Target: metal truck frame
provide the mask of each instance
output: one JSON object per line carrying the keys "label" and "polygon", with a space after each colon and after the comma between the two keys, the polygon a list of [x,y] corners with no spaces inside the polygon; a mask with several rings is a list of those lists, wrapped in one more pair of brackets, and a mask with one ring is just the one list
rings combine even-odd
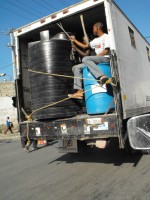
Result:
{"label": "metal truck frame", "polygon": [[[74,5],[38,20],[34,22],[13,31],[13,34],[15,42],[15,47],[13,47],[13,59],[15,75],[16,91],[18,114],[18,120],[20,124],[21,138],[36,139],[44,139],[48,140],[53,139],[59,139],[59,146],[62,151],[71,152],[77,152],[77,141],[82,141],[88,145],[96,144],[98,140],[115,137],[119,139],[119,148],[125,148],[128,138],[127,124],[128,120],[136,116],[145,114],[150,112],[150,83],[149,79],[150,69],[150,55],[149,51],[150,45],[137,29],[125,15],[117,5],[111,0],[87,0]],[[84,16],[86,31],[91,33],[92,29],[92,26],[95,22],[100,21],[104,23],[104,29],[108,34],[110,39],[111,59],[111,68],[112,76],[116,78],[117,86],[113,87],[115,106],[115,113],[106,113],[103,115],[91,115],[83,114],[71,118],[61,119],[52,119],[44,121],[27,121],[21,109],[22,107],[29,114],[31,113],[29,76],[28,67],[28,43],[39,40],[40,31],[49,30],[51,35],[61,32],[59,28],[56,24],[58,21],[62,23],[66,31],[75,32],[81,37],[83,34],[80,19],[80,13]]]}

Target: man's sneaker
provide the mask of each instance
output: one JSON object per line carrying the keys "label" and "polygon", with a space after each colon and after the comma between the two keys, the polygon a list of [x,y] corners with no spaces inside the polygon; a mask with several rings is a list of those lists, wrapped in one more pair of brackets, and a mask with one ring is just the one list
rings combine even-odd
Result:
{"label": "man's sneaker", "polygon": [[103,75],[102,77],[101,75],[100,81],[101,86],[102,85],[106,83],[109,78],[108,77]]}

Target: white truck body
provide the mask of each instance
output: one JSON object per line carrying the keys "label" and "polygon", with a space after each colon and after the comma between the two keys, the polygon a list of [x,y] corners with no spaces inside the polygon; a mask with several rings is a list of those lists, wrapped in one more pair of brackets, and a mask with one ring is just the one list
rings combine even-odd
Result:
{"label": "white truck body", "polygon": [[[150,83],[149,79],[150,69],[150,61],[148,58],[147,47],[149,50],[150,46],[148,43],[135,27],[123,13],[116,5],[113,1],[103,0],[96,0],[98,1],[88,0],[69,7],[56,13],[50,15],[36,21],[20,28],[14,31],[15,42],[16,48],[16,63],[17,77],[19,77],[21,64],[20,55],[20,37],[32,34],[32,32],[50,26],[50,24],[66,19],[71,16],[73,16],[77,13],[82,13],[88,9],[93,9],[93,16],[95,7],[104,3],[107,27],[108,33],[110,37],[110,43],[111,49],[116,51],[117,57],[119,77],[120,82],[121,94],[123,109],[123,117],[124,119],[144,113],[150,112]],[[129,33],[129,27],[133,30],[134,34],[135,41],[136,47],[131,46],[131,41]],[[89,18],[85,18],[85,24],[87,23],[86,21],[90,20],[91,16]],[[95,21],[102,21],[98,16]],[[78,23],[81,29],[80,20]],[[88,28],[92,30],[92,26]]]}

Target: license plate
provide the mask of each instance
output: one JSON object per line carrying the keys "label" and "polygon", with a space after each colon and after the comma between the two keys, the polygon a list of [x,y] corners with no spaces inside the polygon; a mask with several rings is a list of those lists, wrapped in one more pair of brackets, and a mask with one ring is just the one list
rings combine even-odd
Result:
{"label": "license plate", "polygon": [[45,140],[38,140],[38,144],[47,144],[47,141]]}
{"label": "license plate", "polygon": [[102,120],[103,122],[102,118],[89,118],[91,119],[87,119],[87,124],[92,125],[102,124]]}

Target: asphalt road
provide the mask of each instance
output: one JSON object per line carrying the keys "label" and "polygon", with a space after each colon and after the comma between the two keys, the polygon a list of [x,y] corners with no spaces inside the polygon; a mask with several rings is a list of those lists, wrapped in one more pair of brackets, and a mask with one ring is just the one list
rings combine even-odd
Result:
{"label": "asphalt road", "polygon": [[20,141],[6,141],[4,142],[0,142],[0,200],[79,200],[135,200],[150,200],[150,155],[129,155],[122,151],[117,149],[117,145],[113,144],[113,142],[107,150],[99,151],[77,155],[71,154],[62,154],[58,153],[57,147],[56,143],[33,152],[28,153],[21,149]]}

